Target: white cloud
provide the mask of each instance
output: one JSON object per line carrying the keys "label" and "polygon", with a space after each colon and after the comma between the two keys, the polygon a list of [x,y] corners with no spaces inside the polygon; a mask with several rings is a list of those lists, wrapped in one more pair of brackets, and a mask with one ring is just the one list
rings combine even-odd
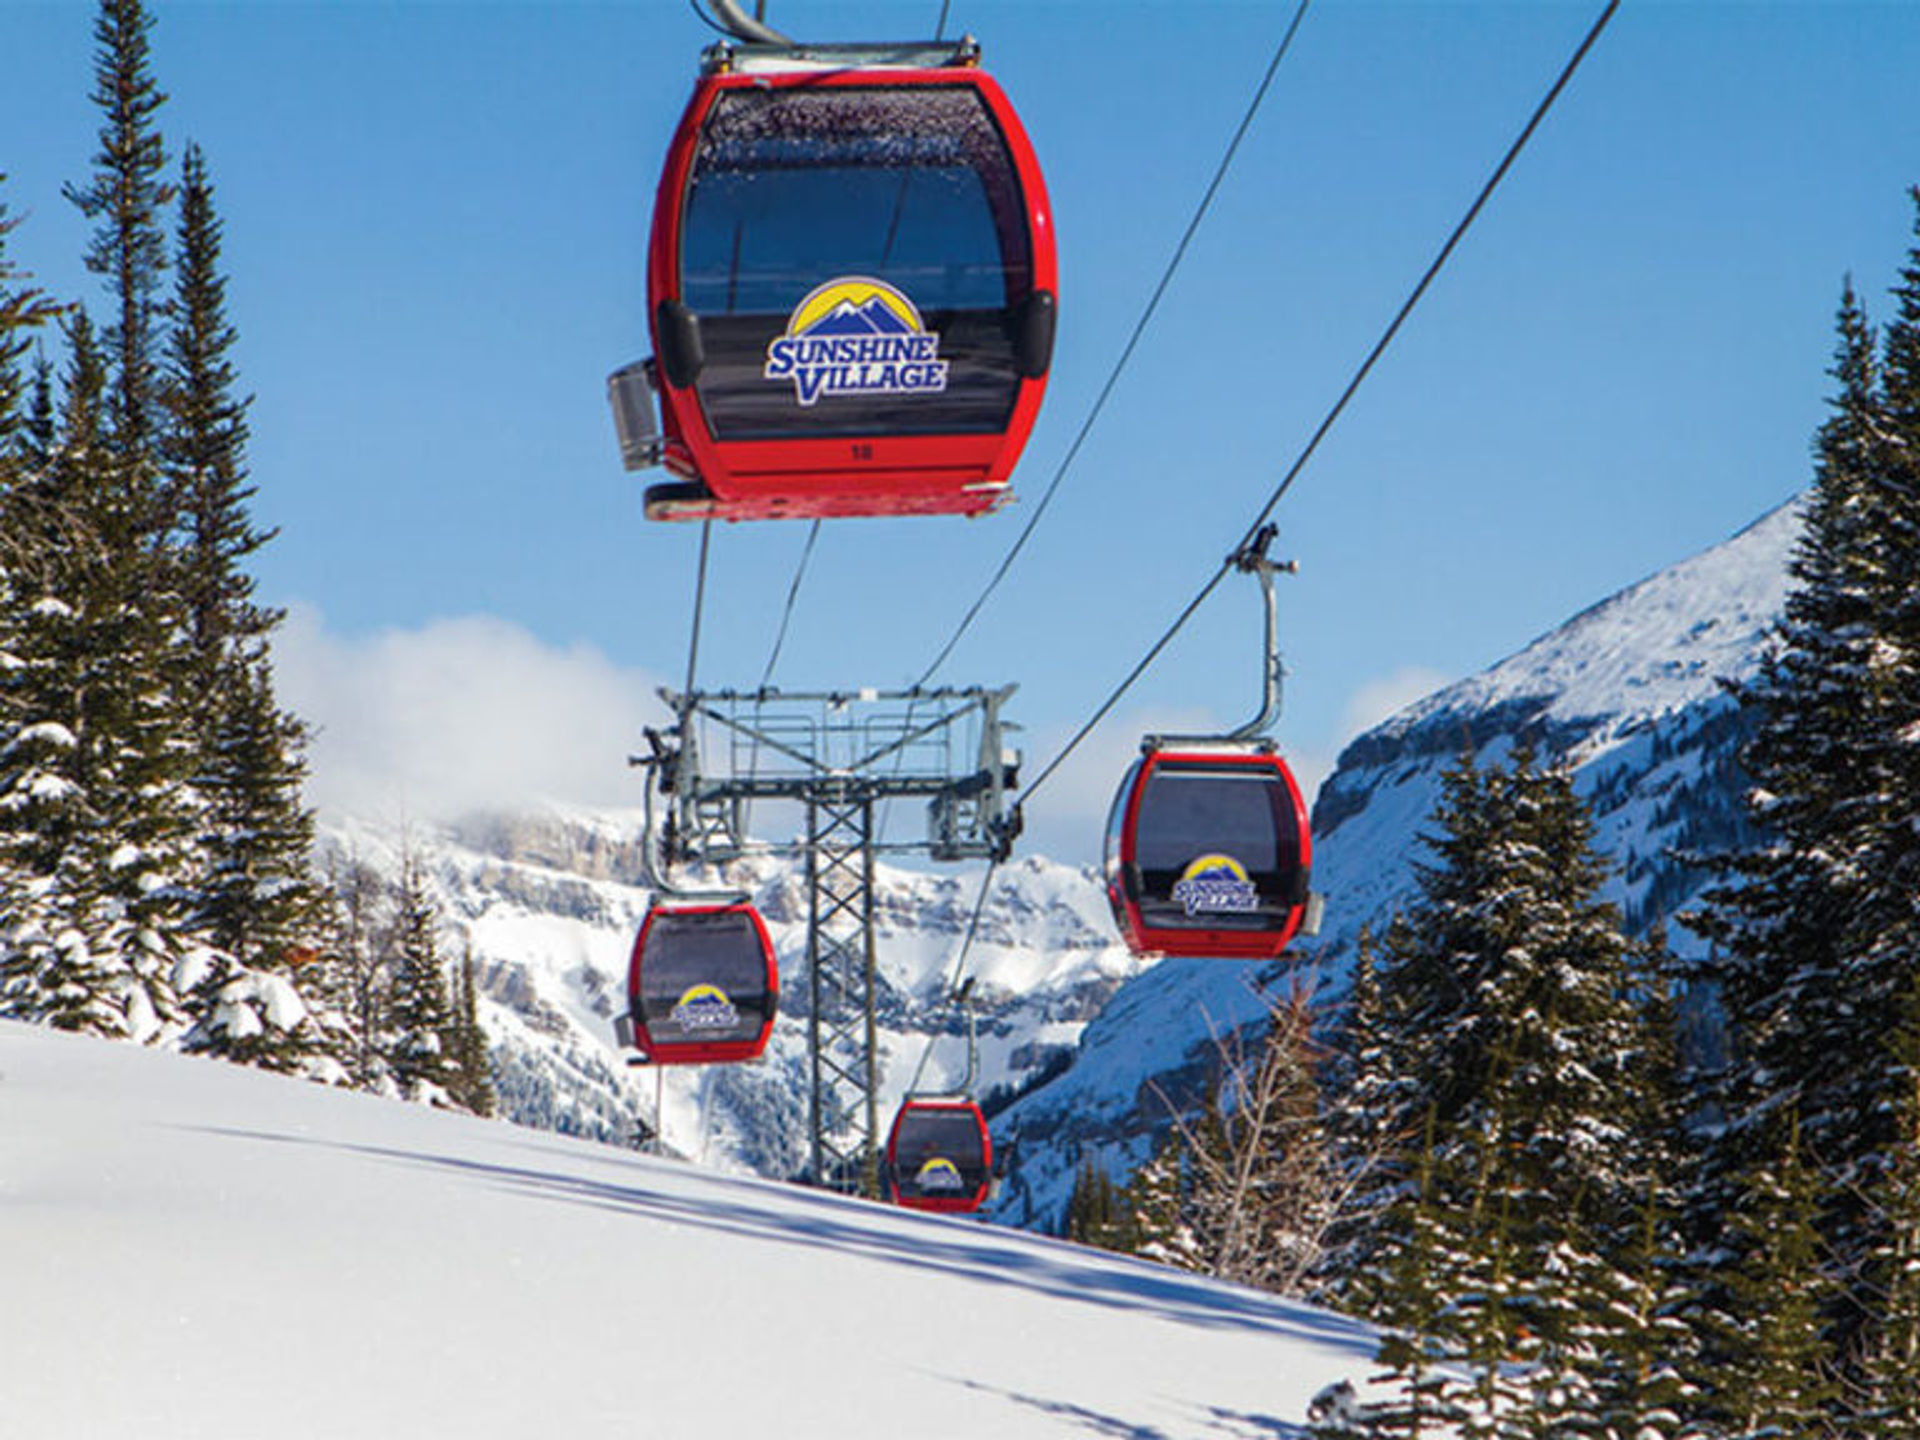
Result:
{"label": "white cloud", "polygon": [[328,812],[383,817],[447,818],[475,810],[525,806],[547,801],[606,807],[637,806],[642,783],[625,758],[642,747],[641,725],[661,723],[666,712],[654,693],[656,679],[640,671],[621,669],[592,647],[551,648],[514,623],[485,615],[439,620],[414,630],[390,630],[362,639],[331,634],[319,612],[296,606],[275,639],[275,680],[280,703],[317,728],[310,754],[309,802]]}
{"label": "white cloud", "polygon": [[1343,716],[1342,745],[1447,684],[1454,678],[1431,669],[1416,666],[1404,668],[1390,675],[1365,683],[1349,697]]}

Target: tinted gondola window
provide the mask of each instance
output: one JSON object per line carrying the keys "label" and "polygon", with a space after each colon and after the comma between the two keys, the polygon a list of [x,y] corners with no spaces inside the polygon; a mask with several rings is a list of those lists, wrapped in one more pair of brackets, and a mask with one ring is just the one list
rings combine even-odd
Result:
{"label": "tinted gondola window", "polygon": [[[720,439],[991,432],[1004,426],[1019,385],[1010,312],[1031,290],[1031,246],[1017,174],[1001,133],[976,90],[964,85],[732,89],[718,96],[701,132],[684,203],[680,260],[681,299],[700,317],[706,360],[697,388],[712,431]],[[805,298],[835,280],[878,280],[911,303],[946,368],[900,390],[829,389],[810,399],[803,386],[767,376],[770,343],[789,334]],[[895,318],[847,313],[817,333],[820,337],[876,334],[846,326],[877,318],[880,338],[899,333]]]}
{"label": "tinted gondola window", "polygon": [[[1291,794],[1276,774],[1258,767],[1185,767],[1168,764],[1153,769],[1139,807],[1135,848],[1142,886],[1141,911],[1147,924],[1172,928],[1269,928],[1292,908],[1299,867],[1298,837],[1291,810]],[[1235,867],[1243,871],[1252,893],[1240,897]],[[1208,867],[1210,874],[1197,873],[1196,867]]]}
{"label": "tinted gondola window", "polygon": [[640,967],[640,1005],[649,1033],[656,1042],[716,1042],[749,1038],[759,1033],[770,1008],[766,953],[750,912],[738,909],[709,912],[656,913],[648,929]]}

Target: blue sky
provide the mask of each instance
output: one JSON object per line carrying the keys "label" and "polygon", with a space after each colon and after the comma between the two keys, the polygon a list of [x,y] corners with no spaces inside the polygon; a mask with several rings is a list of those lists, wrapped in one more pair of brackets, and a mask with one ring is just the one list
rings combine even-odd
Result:
{"label": "blue sky", "polygon": [[[295,608],[282,648],[283,692],[325,728],[315,754],[320,799],[424,808],[547,788],[579,800],[636,801],[624,764],[657,683],[684,675],[698,528],[644,522],[638,478],[621,471],[603,398],[606,372],[645,353],[643,252],[659,164],[710,33],[683,0],[598,4],[162,3],[152,43],[171,155],[198,140],[218,190],[262,523],[282,528],[256,567],[266,599]],[[1909,243],[1920,171],[1920,5],[1676,4],[1629,1],[1433,290],[1281,506],[1283,644],[1290,672],[1281,741],[1317,777],[1360,725],[1443,681],[1480,670],[1612,591],[1726,537],[1806,484],[1842,278],[1851,272],[1876,317]],[[1353,4],[1315,3],[1143,347],[1020,562],[938,678],[957,685],[1013,683],[1031,772],[1055,753],[1207,578],[1265,500],[1593,19],[1599,4]],[[1061,322],[1051,392],[1014,484],[1023,501],[986,520],[831,521],[817,545],[774,680],[795,689],[906,685],[926,667],[1012,543],[1086,415],[1293,13],[1293,4],[951,2],[948,29],[972,32],[1023,116],[1046,168],[1061,243]],[[99,122],[89,101],[92,5],[0,0],[0,157],[17,261],[60,296],[98,296],[78,262],[86,230],[59,187],[85,178]],[[1034,845],[1064,858],[1090,858],[1105,800],[1142,727],[1233,725],[1256,708],[1259,609],[1252,581],[1228,583],[1033,808]],[[750,688],[764,670],[807,527],[786,523],[716,529],[699,680]],[[772,0],[769,20],[808,40],[930,34],[939,0],[865,6]]]}

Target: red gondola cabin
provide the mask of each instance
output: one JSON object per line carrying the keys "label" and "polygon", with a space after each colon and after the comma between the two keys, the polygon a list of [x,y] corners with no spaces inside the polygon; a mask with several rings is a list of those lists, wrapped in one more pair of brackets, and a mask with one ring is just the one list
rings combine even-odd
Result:
{"label": "red gondola cabin", "polygon": [[651,519],[753,519],[986,512],[1006,499],[1010,474],[1036,418],[1051,357],[1057,264],[1051,214],[1034,150],[999,85],[971,64],[828,69],[794,60],[734,60],[699,79],[666,160],[654,211],[647,290],[662,414],[662,459],[677,480],[648,489]]}
{"label": "red gondola cabin", "polygon": [[627,987],[634,1044],[651,1064],[716,1063],[752,1060],[765,1051],[779,1000],[777,967],[770,937],[756,909],[748,903],[695,904],[655,903],[648,911],[632,951]]}
{"label": "red gondola cabin", "polygon": [[1311,839],[1306,808],[1292,773],[1278,755],[1262,749],[1205,751],[1155,749],[1136,762],[1119,789],[1110,815],[1105,850],[1106,889],[1121,934],[1133,952],[1245,960],[1277,959],[1301,926],[1309,899]]}
{"label": "red gondola cabin", "polygon": [[891,1200],[902,1207],[938,1212],[965,1213],[977,1210],[987,1199],[991,1184],[992,1153],[989,1129],[978,1105],[970,1100],[910,1098],[903,1102],[893,1121],[886,1148],[886,1175]]}

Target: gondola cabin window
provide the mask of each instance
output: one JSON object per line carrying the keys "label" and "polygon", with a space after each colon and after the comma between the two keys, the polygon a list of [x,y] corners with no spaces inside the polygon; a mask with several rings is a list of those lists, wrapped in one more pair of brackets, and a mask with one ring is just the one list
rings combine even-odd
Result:
{"label": "gondola cabin window", "polygon": [[777,1005],[777,972],[763,923],[751,906],[679,907],[656,905],[650,912],[635,943],[629,978],[629,997],[638,1045],[656,1063],[707,1063],[755,1058],[764,1049]]}
{"label": "gondola cabin window", "polygon": [[1105,847],[1108,895],[1122,936],[1135,951],[1233,959],[1277,958],[1299,927],[1308,898],[1311,844],[1305,808],[1292,774],[1277,756],[1259,751],[1175,754],[1153,751],[1135,765],[1121,785],[1110,814]]}
{"label": "gondola cabin window", "polygon": [[968,1100],[907,1100],[897,1114],[887,1148],[889,1190],[895,1203],[911,1208],[958,1212],[975,1210],[986,1198],[991,1182],[991,1146],[985,1122],[977,1106]]}
{"label": "gondola cabin window", "polygon": [[681,300],[700,317],[705,362],[697,389],[715,439],[769,439],[864,434],[965,434],[1004,430],[1020,381],[1006,312],[1031,286],[1030,255],[1018,180],[994,120],[971,86],[923,86],[804,90],[731,89],[716,97],[694,157],[681,230]]}

